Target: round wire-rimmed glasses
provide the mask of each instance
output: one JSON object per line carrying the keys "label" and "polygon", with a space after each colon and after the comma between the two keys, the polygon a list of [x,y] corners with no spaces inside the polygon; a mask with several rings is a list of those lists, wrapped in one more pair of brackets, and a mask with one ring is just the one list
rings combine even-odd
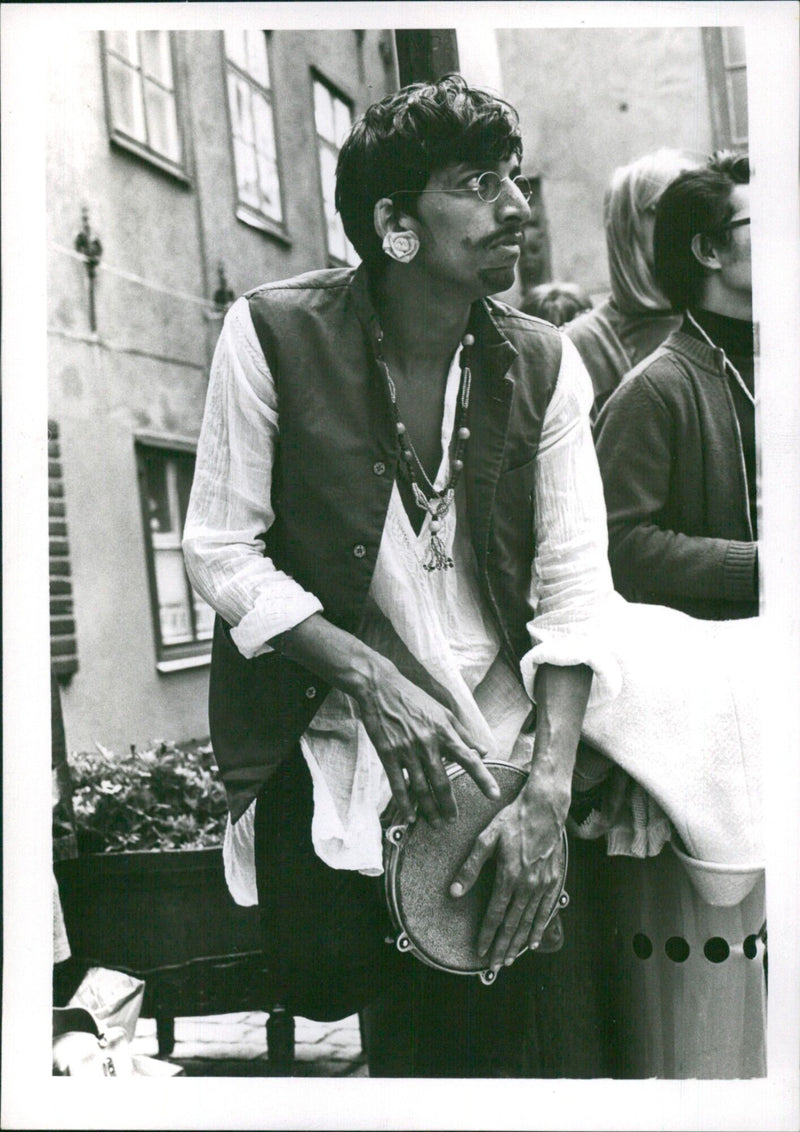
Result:
{"label": "round wire-rimmed glasses", "polygon": [[499,198],[504,182],[510,182],[522,195],[527,203],[531,200],[533,193],[533,187],[528,178],[520,174],[513,177],[506,176],[502,177],[494,171],[486,171],[479,175],[474,185],[461,189],[457,188],[412,190],[399,190],[391,195],[392,197],[409,193],[420,195],[431,193],[463,193],[470,192],[476,194],[479,199],[487,203],[493,203]]}
{"label": "round wire-rimmed glasses", "polygon": [[721,229],[723,231],[729,230],[746,225],[750,225],[750,217],[742,217],[729,222],[723,225]]}

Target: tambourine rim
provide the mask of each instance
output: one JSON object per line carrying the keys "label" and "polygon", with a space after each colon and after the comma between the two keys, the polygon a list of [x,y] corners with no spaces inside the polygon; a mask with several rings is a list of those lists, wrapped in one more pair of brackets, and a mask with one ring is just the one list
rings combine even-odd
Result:
{"label": "tambourine rim", "polygon": [[[393,802],[387,811],[384,837],[387,849],[384,855],[384,890],[392,922],[397,934],[396,945],[403,939],[408,940],[408,946],[401,949],[414,955],[429,966],[446,973],[481,977],[484,982],[491,982],[495,976],[483,964],[467,967],[459,967],[448,965],[429,953],[421,942],[409,935],[398,900],[397,885],[397,874],[403,850],[404,844],[393,841],[391,834],[397,829],[406,830],[415,823],[393,820],[399,817],[399,809]],[[559,889],[546,923],[550,923],[564,903],[566,878],[568,865],[568,843],[566,831],[562,829],[563,864]],[[489,768],[499,767],[506,771],[513,771],[525,781],[528,777],[528,772],[516,765],[502,760],[487,760],[483,764]],[[456,779],[468,773],[458,764],[452,764],[445,769],[449,779]],[[519,958],[528,948],[526,943],[514,958]]]}

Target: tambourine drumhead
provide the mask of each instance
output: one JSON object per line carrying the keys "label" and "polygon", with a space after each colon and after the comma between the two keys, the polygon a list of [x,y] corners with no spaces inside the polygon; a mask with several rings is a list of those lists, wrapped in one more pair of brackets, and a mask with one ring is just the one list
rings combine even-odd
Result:
{"label": "tambourine drumhead", "polygon": [[[457,766],[448,771],[459,812],[458,821],[436,829],[423,819],[409,825],[391,824],[385,834],[384,873],[387,902],[398,934],[397,945],[401,950],[408,950],[430,965],[453,973],[478,974],[487,982],[492,979],[476,949],[479,928],[489,901],[494,880],[493,862],[487,862],[471,890],[459,899],[449,896],[449,886],[480,833],[498,812],[515,799],[527,777],[527,773],[508,763],[486,760],[501,790],[501,799],[494,801],[486,797],[463,769]],[[564,837],[561,885],[561,891],[554,899],[550,918],[567,899],[563,891],[567,863],[566,842]]]}

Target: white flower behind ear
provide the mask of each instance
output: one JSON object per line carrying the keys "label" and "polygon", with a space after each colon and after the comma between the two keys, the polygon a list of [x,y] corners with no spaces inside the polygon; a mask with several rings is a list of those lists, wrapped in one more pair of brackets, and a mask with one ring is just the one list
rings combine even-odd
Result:
{"label": "white flower behind ear", "polygon": [[383,250],[390,258],[402,263],[409,263],[416,255],[420,246],[419,238],[414,231],[410,230],[388,231],[382,241]]}

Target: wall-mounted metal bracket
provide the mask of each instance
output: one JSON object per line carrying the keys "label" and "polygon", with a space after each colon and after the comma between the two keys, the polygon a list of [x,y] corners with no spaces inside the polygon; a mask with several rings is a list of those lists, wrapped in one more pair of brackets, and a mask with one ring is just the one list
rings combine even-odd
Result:
{"label": "wall-mounted metal bracket", "polygon": [[76,251],[84,257],[89,283],[89,316],[90,328],[93,333],[97,331],[95,305],[95,282],[96,273],[103,251],[101,242],[97,236],[93,236],[89,225],[88,210],[85,206],[82,210],[82,228],[75,240],[74,244]]}

